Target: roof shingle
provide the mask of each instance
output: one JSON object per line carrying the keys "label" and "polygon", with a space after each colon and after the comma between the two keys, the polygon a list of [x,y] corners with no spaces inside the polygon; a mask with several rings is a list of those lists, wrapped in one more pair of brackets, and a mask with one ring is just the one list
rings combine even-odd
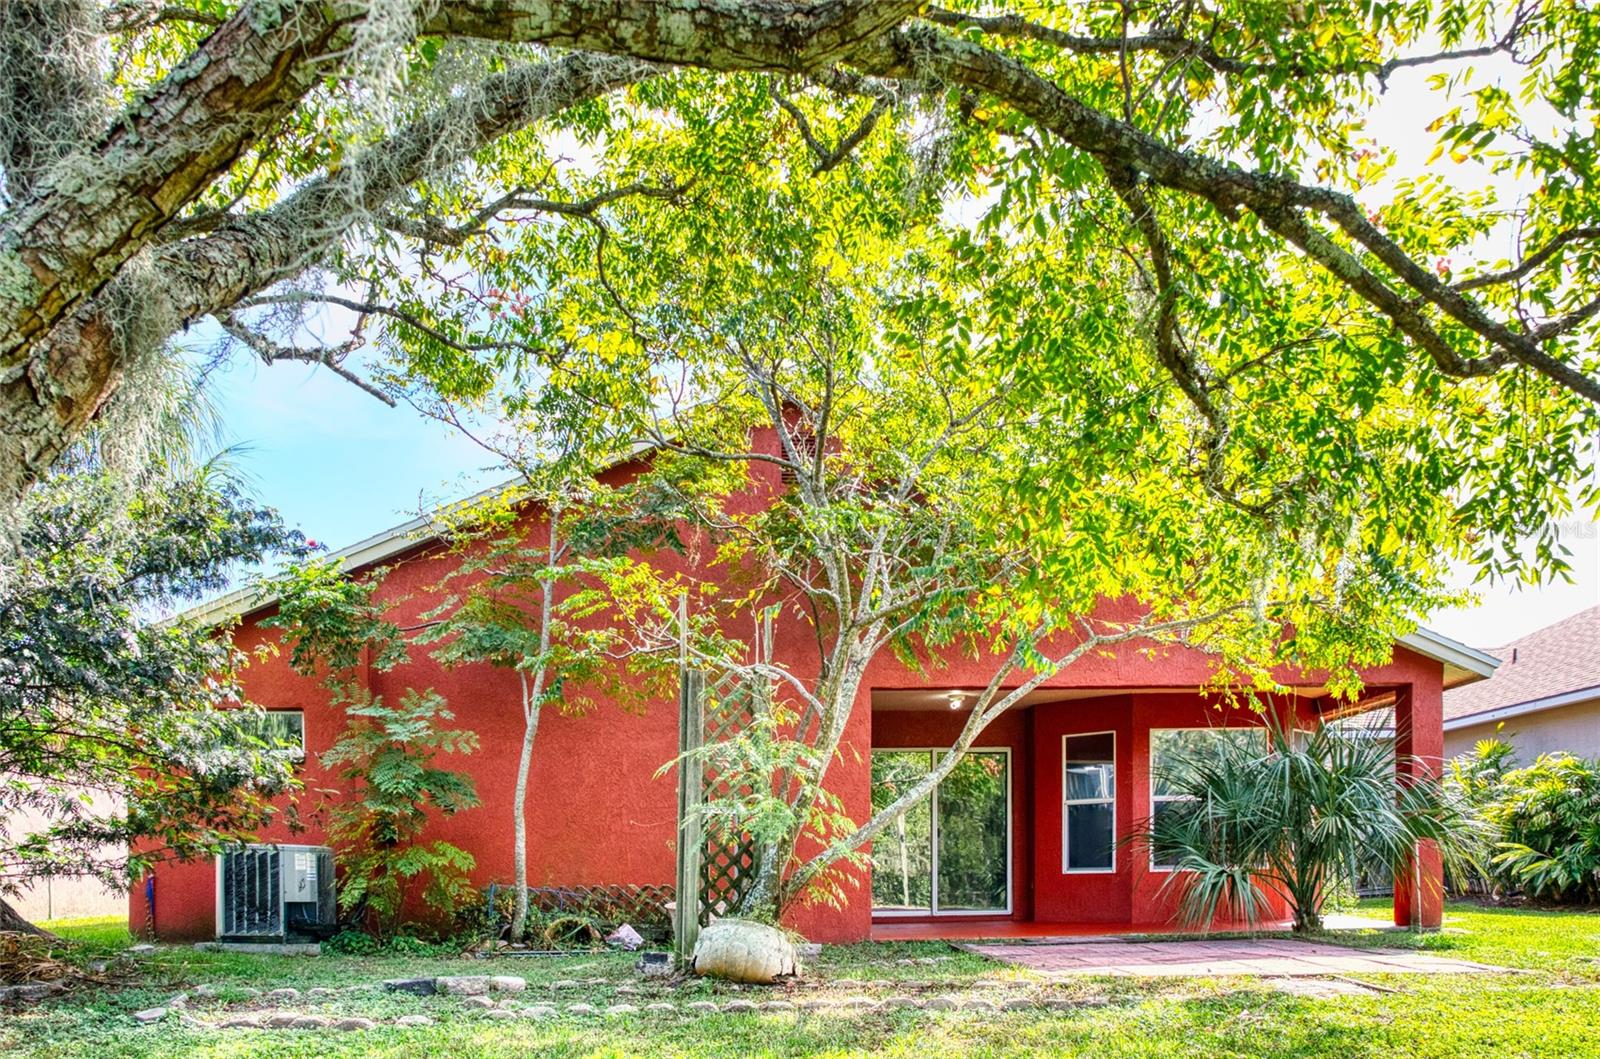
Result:
{"label": "roof shingle", "polygon": [[1600,606],[1595,606],[1534,632],[1501,647],[1488,649],[1489,653],[1501,659],[1501,664],[1490,678],[1445,692],[1443,710],[1447,720],[1590,688],[1600,688]]}

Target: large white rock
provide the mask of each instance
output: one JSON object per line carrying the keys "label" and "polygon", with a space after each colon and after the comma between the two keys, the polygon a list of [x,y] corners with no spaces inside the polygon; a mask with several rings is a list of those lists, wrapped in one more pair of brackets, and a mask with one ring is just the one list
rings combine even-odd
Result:
{"label": "large white rock", "polygon": [[695,973],[739,982],[772,983],[781,977],[799,974],[799,962],[793,945],[785,934],[775,927],[747,920],[719,919],[701,930],[694,952],[692,964]]}

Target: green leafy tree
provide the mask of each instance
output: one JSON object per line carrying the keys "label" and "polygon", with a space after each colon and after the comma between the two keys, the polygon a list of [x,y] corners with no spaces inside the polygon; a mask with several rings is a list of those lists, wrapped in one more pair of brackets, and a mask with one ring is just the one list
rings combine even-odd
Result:
{"label": "green leafy tree", "polygon": [[[368,386],[355,352],[374,337],[452,385],[470,385],[505,368],[531,375],[553,349],[604,341],[622,366],[646,351],[544,310],[544,293],[582,282],[644,314],[627,262],[643,276],[690,257],[728,253],[728,205],[831,197],[841,256],[851,257],[887,211],[907,203],[983,289],[932,291],[922,305],[936,340],[992,349],[1024,366],[1041,399],[1102,410],[1099,450],[1068,434],[1055,459],[1027,475],[1044,511],[1066,507],[1109,459],[1151,446],[1169,467],[1298,535],[1331,538],[1356,504],[1382,505],[1385,540],[1436,534],[1447,504],[1455,546],[1487,569],[1559,568],[1556,532],[1597,422],[1595,111],[1600,14],[1570,0],[1380,0],[962,4],[954,10],[908,0],[742,3],[733,0],[115,4],[6,4],[0,23],[7,62],[0,102],[0,494],[11,505],[102,407],[192,321],[210,317],[243,356],[322,364]],[[1409,174],[1373,132],[1404,90],[1401,138],[1435,143],[1437,158]],[[332,305],[351,312],[352,333],[318,345],[304,325]],[[681,238],[652,257],[649,231],[668,224]],[[582,268],[546,268],[552,241]],[[1079,532],[1075,520],[1040,520],[1048,533]],[[1162,424],[1156,438],[1133,427],[1143,415]],[[1349,479],[1374,483],[1375,496],[1354,496]]]}
{"label": "green leafy tree", "polygon": [[[659,86],[684,124],[636,129],[638,151],[659,164],[714,149],[755,163],[694,182],[703,223],[652,197],[619,208],[614,236],[583,226],[536,232],[541,289],[508,258],[502,288],[523,299],[494,326],[518,355],[443,379],[428,356],[449,354],[419,339],[409,376],[451,400],[476,400],[516,381],[504,410],[537,407],[545,428],[607,452],[649,451],[645,475],[683,498],[691,552],[708,560],[690,588],[686,638],[672,590],[655,592],[631,627],[629,651],[670,657],[684,638],[693,663],[754,685],[772,712],[735,744],[707,750],[738,795],[707,808],[708,823],[761,836],[764,854],[746,912],[771,919],[800,898],[838,900],[843,868],[952,772],[978,736],[1038,685],[1094,652],[1180,643],[1213,655],[1217,685],[1276,688],[1278,665],[1318,672],[1342,695],[1355,691],[1360,667],[1385,660],[1416,615],[1443,601],[1441,552],[1452,538],[1456,504],[1424,492],[1403,513],[1378,502],[1415,456],[1397,445],[1435,413],[1410,399],[1356,430],[1360,457],[1324,483],[1338,495],[1289,492],[1267,511],[1211,479],[1193,462],[1211,429],[1147,367],[1136,389],[1121,374],[1149,349],[1110,341],[1138,322],[1138,268],[1108,253],[1091,273],[1107,284],[1100,323],[1068,318],[1063,302],[1040,303],[1027,276],[987,270],[988,252],[928,221],[916,156],[893,140],[860,144],[850,162],[798,183],[785,179],[812,151],[800,141],[734,131],[701,89]],[[827,783],[868,666],[888,652],[921,667],[959,650],[995,659],[994,681],[974,694],[960,734],[920,780],[864,820],[848,818]],[[806,671],[751,652],[737,633],[774,605],[808,629]],[[1039,370],[1029,350],[1046,319],[1069,341],[1105,343],[1105,370],[1068,378]],[[1305,422],[1305,434],[1275,431],[1306,459],[1329,427]],[[775,104],[773,90],[757,83],[737,98],[752,113]],[[630,253],[596,261],[599,240],[627,239]]]}
{"label": "green leafy tree", "polygon": [[475,732],[444,726],[455,718],[435,691],[407,689],[394,706],[369,692],[358,673],[367,666],[380,671],[390,670],[407,659],[405,641],[374,596],[376,577],[346,577],[337,562],[312,559],[263,583],[278,600],[278,611],[262,624],[282,630],[293,668],[306,675],[321,675],[331,694],[330,705],[348,717],[346,728],[319,761],[342,781],[328,808],[328,832],[342,868],[338,899],[344,914],[382,936],[394,933],[415,896],[443,923],[474,896],[469,874],[476,862],[469,853],[443,840],[422,841],[434,815],[450,816],[479,804],[472,778],[436,763],[440,755],[468,754],[479,745]]}
{"label": "green leafy tree", "polygon": [[1371,729],[1322,723],[1306,731],[1289,727],[1270,712],[1260,740],[1217,740],[1181,745],[1159,767],[1153,781],[1177,798],[1145,823],[1136,843],[1176,869],[1163,886],[1180,897],[1179,916],[1190,925],[1208,926],[1223,918],[1255,924],[1264,918],[1274,895],[1288,901],[1297,934],[1320,930],[1322,902],[1361,862],[1401,863],[1419,840],[1433,841],[1457,871],[1480,856],[1484,835],[1480,819],[1452,789],[1429,774],[1398,780],[1392,740]]}
{"label": "green leafy tree", "polygon": [[[618,626],[636,606],[628,601],[642,581],[649,592],[660,591],[632,553],[676,546],[671,519],[642,498],[650,490],[608,489],[594,481],[553,483],[554,468],[525,466],[521,484],[451,514],[451,548],[461,561],[437,587],[447,595],[415,637],[419,644],[437,644],[432,655],[450,667],[480,663],[515,671],[519,681],[523,734],[513,786],[514,903],[510,937],[520,941],[528,919],[527,788],[540,719],[546,707],[577,715],[593,706],[585,685],[615,667],[625,666],[626,638]],[[636,686],[617,680],[607,681],[614,698],[627,699],[630,690],[642,705],[654,681]],[[541,518],[543,542],[529,541],[526,517],[531,511]],[[660,676],[660,671],[636,655],[631,666],[636,677]]]}
{"label": "green leafy tree", "polygon": [[[305,541],[271,510],[251,502],[217,461],[192,470],[151,467],[131,484],[89,453],[49,476],[27,497],[0,573],[0,917],[9,930],[20,924],[3,898],[31,880],[57,875],[91,875],[117,890],[161,860],[203,857],[249,836],[277,815],[271,799],[297,785],[288,755],[264,736],[259,711],[243,704],[237,675],[249,659],[210,629],[184,620],[156,621],[154,616],[222,589],[238,566],[306,552]],[[24,814],[46,822],[36,830],[19,822]]]}

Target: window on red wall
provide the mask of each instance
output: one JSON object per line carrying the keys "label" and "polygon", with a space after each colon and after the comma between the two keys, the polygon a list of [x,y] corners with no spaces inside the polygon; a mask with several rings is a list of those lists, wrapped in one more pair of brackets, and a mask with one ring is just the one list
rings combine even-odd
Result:
{"label": "window on red wall", "polygon": [[267,709],[262,714],[257,737],[270,746],[281,750],[292,760],[303,761],[305,757],[305,740],[304,711],[297,709]]}
{"label": "window on red wall", "polygon": [[[1151,815],[1156,820],[1175,803],[1193,801],[1193,797],[1174,788],[1171,782],[1177,760],[1204,757],[1223,742],[1265,748],[1264,731],[1258,727],[1218,727],[1185,729],[1151,729],[1150,736]],[[1151,849],[1151,868],[1158,870],[1170,870],[1176,866],[1176,857],[1167,850]]]}
{"label": "window on red wall", "polygon": [[1115,871],[1115,734],[1110,732],[1064,736],[1063,749],[1063,871],[1070,873]]}

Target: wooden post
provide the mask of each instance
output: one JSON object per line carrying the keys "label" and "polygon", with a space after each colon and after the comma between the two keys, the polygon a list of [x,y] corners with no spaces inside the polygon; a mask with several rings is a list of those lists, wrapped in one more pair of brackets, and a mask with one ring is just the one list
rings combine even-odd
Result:
{"label": "wooden post", "polygon": [[678,817],[674,926],[675,948],[681,962],[686,963],[691,958],[700,928],[700,905],[704,844],[699,808],[703,801],[703,763],[698,753],[704,737],[704,678],[701,672],[684,666],[680,668],[680,697]]}

